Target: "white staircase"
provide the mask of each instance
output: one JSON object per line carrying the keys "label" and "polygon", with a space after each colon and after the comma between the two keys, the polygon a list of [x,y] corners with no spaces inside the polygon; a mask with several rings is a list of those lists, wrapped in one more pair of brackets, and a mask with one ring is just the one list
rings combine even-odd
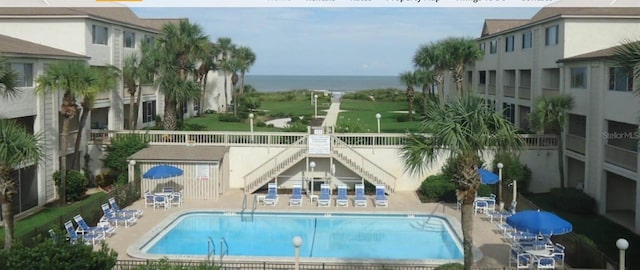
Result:
{"label": "white staircase", "polygon": [[293,143],[287,148],[277,154],[272,158],[268,160],[249,173],[244,176],[245,188],[245,193],[253,193],[280,174],[299,162],[306,157],[307,151],[307,138],[306,136]]}
{"label": "white staircase", "polygon": [[349,169],[363,177],[367,181],[376,185],[384,185],[387,193],[393,193],[395,189],[396,177],[371,161],[353,149],[346,143],[334,136],[332,138],[332,151],[333,157]]}

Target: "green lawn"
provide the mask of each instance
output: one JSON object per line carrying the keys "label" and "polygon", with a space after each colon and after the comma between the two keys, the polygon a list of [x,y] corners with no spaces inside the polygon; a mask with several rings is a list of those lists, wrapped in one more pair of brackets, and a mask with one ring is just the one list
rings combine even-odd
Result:
{"label": "green lawn", "polygon": [[[219,114],[207,114],[200,117],[196,117],[185,119],[185,126],[194,128],[188,128],[188,130],[195,130],[218,131],[250,131],[250,123],[248,119],[240,122],[223,122],[219,121]],[[269,120],[264,116],[256,115],[254,126],[254,131],[258,132],[263,131],[280,131],[281,129],[270,127],[259,127],[255,125],[258,121],[264,121]]]}
{"label": "green lawn", "polygon": [[358,132],[377,132],[377,123],[376,114],[380,113],[381,117],[380,122],[380,128],[382,133],[406,133],[407,130],[417,132],[419,127],[419,121],[415,120],[410,122],[408,121],[402,122],[398,121],[398,117],[402,118],[406,117],[406,113],[398,111],[407,111],[407,106],[406,102],[376,101],[346,100],[342,100],[340,109],[347,111],[339,113],[337,125],[341,126],[358,127]]}

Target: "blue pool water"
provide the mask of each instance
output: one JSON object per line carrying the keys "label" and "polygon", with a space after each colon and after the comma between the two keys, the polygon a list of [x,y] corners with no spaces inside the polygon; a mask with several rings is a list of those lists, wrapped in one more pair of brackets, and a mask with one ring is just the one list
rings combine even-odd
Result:
{"label": "blue pool water", "polygon": [[426,216],[385,215],[335,214],[328,216],[317,214],[257,213],[249,220],[241,215],[226,215],[222,213],[197,212],[181,215],[141,249],[149,254],[162,255],[207,255],[207,240],[210,236],[214,241],[218,253],[220,249],[219,239],[224,238],[228,245],[229,256],[276,257],[294,257],[294,250],[291,239],[295,236],[302,237],[303,243],[300,250],[301,257],[316,258],[381,259],[409,259],[426,260],[435,259],[458,260],[463,258],[459,241],[451,235],[452,230],[444,219],[434,216],[430,218]]}

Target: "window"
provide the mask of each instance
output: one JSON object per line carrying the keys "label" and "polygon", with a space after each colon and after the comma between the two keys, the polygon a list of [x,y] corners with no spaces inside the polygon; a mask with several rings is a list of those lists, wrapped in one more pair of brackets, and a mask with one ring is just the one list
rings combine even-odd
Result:
{"label": "window", "polygon": [[514,51],[514,42],[515,38],[514,35],[510,35],[505,38],[505,50],[506,52],[510,52]]}
{"label": "window", "polygon": [[587,85],[587,79],[586,75],[587,69],[586,67],[579,67],[575,68],[571,68],[570,72],[571,78],[571,88],[580,88],[585,89]]}
{"label": "window", "polygon": [[481,52],[482,51],[484,55],[485,51],[485,43],[483,42],[479,44],[479,48]]}
{"label": "window", "polygon": [[559,33],[558,32],[559,26],[557,25],[553,25],[555,26],[547,27],[545,30],[545,45],[549,46],[550,45],[554,45],[558,44]]}
{"label": "window", "polygon": [[33,65],[30,63],[11,63],[11,68],[17,75],[16,87],[32,87],[33,85]]}
{"label": "window", "polygon": [[503,115],[505,119],[506,119],[513,124],[515,123],[515,104],[513,104],[503,103]]}
{"label": "window", "polygon": [[94,44],[98,44],[107,45],[108,43],[108,31],[107,27],[101,26],[93,25],[92,30],[92,43]]}
{"label": "window", "polygon": [[494,40],[490,41],[490,54],[495,54],[497,51],[497,40]]}
{"label": "window", "polygon": [[532,32],[530,31],[523,33],[522,38],[522,48],[524,49],[528,48],[532,48]]}
{"label": "window", "polygon": [[151,122],[155,120],[156,110],[156,102],[155,100],[153,101],[147,101],[143,102],[143,115],[142,119],[143,123],[147,123]]}
{"label": "window", "polygon": [[479,84],[486,84],[486,71],[479,71]]}
{"label": "window", "polygon": [[614,91],[633,91],[633,71],[626,68],[618,67],[609,67],[609,90]]}
{"label": "window", "polygon": [[124,44],[123,44],[125,48],[135,48],[135,34],[134,32],[124,31]]}

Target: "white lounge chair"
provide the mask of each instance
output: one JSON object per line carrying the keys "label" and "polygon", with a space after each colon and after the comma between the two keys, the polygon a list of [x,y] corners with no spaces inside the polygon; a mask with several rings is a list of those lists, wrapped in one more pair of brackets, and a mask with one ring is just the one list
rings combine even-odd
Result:
{"label": "white lounge chair", "polygon": [[388,199],[385,193],[385,186],[383,185],[378,185],[376,186],[375,205],[378,207],[388,207]]}
{"label": "white lounge chair", "polygon": [[336,202],[336,206],[340,206],[344,207],[348,206],[347,186],[345,185],[339,185],[338,188]]}
{"label": "white lounge chair", "polygon": [[365,189],[363,184],[356,184],[355,186],[355,190],[354,205],[357,207],[366,207],[367,205],[367,199],[365,195]]}
{"label": "white lounge chair", "polygon": [[321,184],[320,189],[320,194],[318,198],[318,206],[321,207],[326,207],[330,206],[331,198],[331,192],[330,185],[326,184]]}
{"label": "white lounge chair", "polygon": [[114,234],[116,230],[116,228],[109,225],[110,226],[102,226],[90,227],[82,217],[81,215],[77,215],[73,218],[76,223],[77,223],[78,227],[76,229],[76,233],[81,234],[100,234],[104,236],[105,238]]}
{"label": "white lounge chair", "polygon": [[277,184],[273,183],[269,183],[268,186],[268,192],[263,201],[264,204],[267,205],[275,206],[276,205],[278,201]]}
{"label": "white lounge chair", "polygon": [[108,201],[110,206],[116,214],[116,215],[121,216],[134,216],[137,218],[143,215],[143,210],[139,209],[120,209],[116,201],[113,197],[112,197],[108,199]]}
{"label": "white lounge chair", "polygon": [[120,217],[116,216],[112,209],[110,209],[108,204],[106,203],[101,205],[104,215],[101,220],[101,221],[105,221],[115,225],[117,228],[118,224],[118,223],[122,224],[126,227],[127,227],[136,223],[137,219],[136,217]]}
{"label": "white lounge chair", "polygon": [[77,243],[80,241],[84,242],[86,244],[90,244],[94,245],[99,241],[104,239],[104,235],[103,234],[99,234],[87,233],[82,235],[78,235],[72,223],[72,221],[67,221],[64,225],[69,237],[70,242],[73,243]]}
{"label": "white lounge chair", "polygon": [[298,184],[296,184],[292,186],[292,194],[290,198],[289,205],[300,206],[302,205],[302,186]]}

